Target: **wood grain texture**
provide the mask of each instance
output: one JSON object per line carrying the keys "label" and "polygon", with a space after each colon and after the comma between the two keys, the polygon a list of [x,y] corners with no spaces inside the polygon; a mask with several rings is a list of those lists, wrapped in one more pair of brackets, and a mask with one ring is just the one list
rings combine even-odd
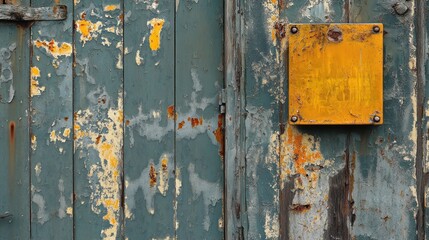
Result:
{"label": "wood grain texture", "polygon": [[[293,126],[286,124],[290,120],[285,116],[282,120],[286,125],[281,135],[280,148],[280,211],[282,215],[280,219],[280,225],[281,239],[346,239],[350,238],[349,229],[349,208],[347,183],[350,175],[349,163],[351,159],[349,147],[350,129],[342,126],[323,127],[309,126]],[[346,1],[290,1],[280,4],[280,18],[283,24],[290,23],[304,23],[345,22],[347,18],[345,7],[347,6]],[[288,54],[291,54],[291,47],[284,38],[281,44],[281,50],[285,57],[281,59],[282,72],[288,72],[287,65]],[[289,79],[285,78],[285,91],[289,89]],[[283,28],[284,35],[292,34],[290,29]],[[289,112],[286,105],[283,112]]]}
{"label": "wood grain texture", "polygon": [[411,1],[402,3],[410,10],[406,15],[399,15],[392,7],[392,1],[384,1],[372,2],[351,0],[350,18],[351,22],[367,22],[380,21],[384,23],[384,47],[385,51],[384,76],[384,87],[385,91],[384,100],[385,106],[384,110],[385,120],[383,126],[367,129],[354,129],[352,134],[351,147],[355,147],[356,159],[354,174],[354,182],[352,190],[353,210],[356,216],[352,224],[351,234],[357,238],[394,238],[415,239],[423,232],[416,226],[423,220],[418,220],[419,194],[421,194],[417,188],[416,169],[421,169],[422,165],[415,165],[422,161],[417,157],[418,141],[418,109],[420,104],[417,98],[418,80],[416,74],[416,30],[414,23],[416,16],[416,4]]}
{"label": "wood grain texture", "polygon": [[178,225],[176,231],[178,239],[218,239],[223,238],[223,178],[223,160],[220,154],[221,146],[217,139],[219,125],[218,94],[223,85],[223,1],[180,1],[177,8],[176,17],[176,51],[175,74],[176,78],[175,111],[177,115],[176,126],[176,187],[177,215],[176,220]]}
{"label": "wood grain texture", "polygon": [[225,186],[224,190],[225,202],[225,239],[244,239],[244,231],[247,225],[245,211],[246,202],[245,185],[245,156],[244,152],[245,136],[245,126],[243,117],[245,98],[245,86],[244,82],[245,78],[243,69],[244,45],[244,16],[235,14],[241,12],[245,5],[243,1],[238,0],[236,1],[225,1],[224,18],[225,23],[224,26],[225,37],[224,44],[224,77],[226,93],[225,136]]}
{"label": "wood grain texture", "polygon": [[7,21],[45,21],[62,20],[66,19],[67,15],[67,5],[55,5],[51,7],[29,7],[10,5],[5,4],[0,7],[0,20]]}
{"label": "wood grain texture", "polygon": [[123,160],[122,156],[123,146],[123,15],[122,2],[113,0],[99,1],[81,1],[76,2],[74,13],[75,25],[74,43],[75,47],[74,110],[74,146],[75,150],[74,161],[74,186],[75,196],[74,215],[75,239],[116,239],[122,237],[123,201]]}
{"label": "wood grain texture", "polygon": [[[1,83],[0,90],[0,151],[2,154],[0,158],[0,214],[8,213],[12,216],[0,219],[0,239],[30,239],[30,189],[29,150],[30,146],[29,135],[29,118],[28,114],[29,106],[29,89],[30,51],[28,47],[28,43],[30,38],[30,33],[28,27],[17,25],[14,23],[8,23],[0,22],[1,33],[0,38],[0,64],[1,68],[0,79]],[[29,1],[23,1],[23,5],[29,5]]]}
{"label": "wood grain texture", "polygon": [[245,132],[245,145],[243,143],[246,162],[245,179],[245,195],[246,203],[242,210],[247,218],[244,239],[275,239],[279,238],[280,227],[279,222],[280,213],[279,206],[279,167],[280,107],[286,100],[283,85],[284,77],[280,63],[280,46],[278,41],[276,25],[279,21],[279,2],[270,0],[263,1],[245,0],[244,12],[245,22],[245,44],[244,64],[245,86],[240,86],[245,88],[245,112],[241,114],[245,117],[245,128],[240,129]]}
{"label": "wood grain texture", "polygon": [[[30,134],[31,148],[30,152],[31,166],[31,234],[32,239],[73,239],[73,123],[73,80],[72,75],[73,67],[72,32],[73,16],[71,11],[66,21],[50,22],[36,22],[32,27],[31,49],[32,53],[31,59],[30,112],[31,121]],[[32,7],[48,6],[52,5],[52,1],[38,1]],[[70,10],[74,7],[71,2],[64,2]]]}
{"label": "wood grain texture", "polygon": [[171,1],[160,1],[158,5],[143,1],[125,1],[125,12],[124,45],[128,52],[124,59],[124,88],[125,92],[124,109],[126,126],[124,147],[125,195],[125,237],[129,239],[173,239],[175,235],[175,209],[174,205],[175,193],[175,169],[174,128],[176,123],[174,104],[174,66],[175,62],[174,53],[175,29],[175,3]]}

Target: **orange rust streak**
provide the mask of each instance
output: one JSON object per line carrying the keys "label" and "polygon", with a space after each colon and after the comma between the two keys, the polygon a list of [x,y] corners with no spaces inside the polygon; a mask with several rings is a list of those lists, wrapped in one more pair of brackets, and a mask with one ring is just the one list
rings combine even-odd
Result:
{"label": "orange rust streak", "polygon": [[220,114],[218,116],[218,128],[212,133],[214,134],[216,139],[220,146],[219,149],[220,147],[219,153],[222,158],[224,157],[224,150],[225,144],[224,139],[223,122],[223,116],[224,115]]}
{"label": "orange rust streak", "polygon": [[203,124],[203,118],[201,117],[199,118],[188,118],[188,121],[192,123],[191,124],[192,128],[194,128],[198,126]]}
{"label": "orange rust streak", "polygon": [[155,167],[151,162],[149,175],[150,181],[150,187],[154,187],[156,185],[157,179],[157,174],[155,168]]}
{"label": "orange rust streak", "polygon": [[312,208],[310,204],[300,205],[302,204],[292,204],[292,206],[290,207],[292,211],[302,213],[307,211]]}
{"label": "orange rust streak", "polygon": [[49,41],[44,41],[36,40],[35,43],[36,47],[38,48],[42,47],[49,51],[52,55],[57,56],[61,56],[65,55],[66,56],[71,55],[72,51],[72,47],[71,44],[67,43],[63,43],[59,46],[58,47],[58,43],[53,40]]}
{"label": "orange rust streak", "polygon": [[288,138],[287,142],[289,146],[293,146],[293,155],[295,166],[296,172],[302,175],[303,175],[307,174],[306,170],[304,166],[308,163],[313,163],[320,159],[322,157],[321,156],[320,152],[311,153],[306,145],[303,144],[303,137],[301,134],[295,135],[293,133],[292,127],[288,128]]}
{"label": "orange rust streak", "polygon": [[162,165],[162,169],[163,171],[167,171],[167,168],[168,160],[164,158],[163,160],[162,158],[162,162],[161,165]]}
{"label": "orange rust streak", "polygon": [[175,107],[174,105],[170,105],[167,109],[167,117],[170,119],[177,119],[177,113],[175,111]]}
{"label": "orange rust streak", "polygon": [[181,121],[178,125],[178,129],[182,129],[185,124],[185,121]]}

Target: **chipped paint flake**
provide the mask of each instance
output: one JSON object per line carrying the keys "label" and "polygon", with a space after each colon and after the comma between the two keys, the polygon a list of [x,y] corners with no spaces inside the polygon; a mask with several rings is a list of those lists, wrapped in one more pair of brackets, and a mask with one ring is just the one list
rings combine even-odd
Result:
{"label": "chipped paint flake", "polygon": [[152,51],[156,51],[159,50],[161,43],[161,32],[165,21],[164,19],[154,18],[147,22],[148,27],[149,26],[151,26],[151,29],[149,39],[149,44],[150,48]]}
{"label": "chipped paint flake", "polygon": [[[86,42],[98,37],[102,30],[102,26],[103,26],[102,22],[98,21],[94,23],[90,21],[83,18],[83,19],[78,20],[75,22],[76,26],[76,31],[81,34],[80,39],[83,45],[84,46]],[[86,14],[82,13],[81,15],[82,17]]]}
{"label": "chipped paint flake", "polygon": [[72,207],[68,207],[66,210],[67,215],[72,216],[73,216],[73,208]]}
{"label": "chipped paint flake", "polygon": [[39,178],[41,173],[42,169],[41,163],[40,162],[35,165],[35,170],[34,168],[36,176],[38,178]]}
{"label": "chipped paint flake", "polygon": [[169,178],[168,171],[168,161],[169,163],[168,155],[164,155],[161,160],[161,166],[158,172],[159,172],[159,182],[158,189],[160,193],[164,196],[166,196],[168,189],[168,182]]}
{"label": "chipped paint flake", "polygon": [[104,11],[108,12],[110,11],[114,11],[118,9],[120,9],[120,5],[118,4],[114,5],[108,5],[104,6]]}
{"label": "chipped paint flake", "polygon": [[32,193],[32,202],[36,204],[38,209],[37,212],[36,216],[37,218],[37,222],[43,225],[43,224],[49,220],[49,215],[46,211],[46,203],[44,198],[43,197],[34,186],[31,187]]}
{"label": "chipped paint flake", "polygon": [[268,239],[278,239],[279,237],[280,228],[279,227],[278,215],[276,214],[275,214],[271,216],[269,212],[267,211],[265,214],[265,220],[264,227],[265,237]]}
{"label": "chipped paint flake", "polygon": [[102,41],[102,45],[105,46],[110,46],[111,44],[111,43],[107,37],[101,37]]}
{"label": "chipped paint flake", "polygon": [[125,212],[126,218],[133,218],[132,210],[136,208],[135,195],[139,189],[142,189],[144,197],[146,201],[146,208],[149,214],[155,214],[155,204],[154,200],[155,194],[159,193],[164,196],[166,196],[168,189],[168,182],[171,177],[171,173],[173,170],[173,165],[168,163],[172,157],[172,154],[164,153],[159,159],[157,165],[150,159],[149,165],[143,170],[138,178],[134,180],[126,179],[125,199],[126,197]]}
{"label": "chipped paint flake", "polygon": [[215,183],[209,182],[201,178],[200,178],[199,174],[195,172],[195,166],[191,163],[188,167],[189,179],[191,186],[194,200],[202,195],[204,206],[204,217],[203,226],[206,231],[208,231],[210,226],[210,222],[209,205],[214,206],[220,201],[222,196],[221,192],[221,188],[219,183]]}
{"label": "chipped paint flake", "polygon": [[88,175],[88,179],[90,183],[91,193],[90,199],[92,211],[98,214],[103,210],[104,214],[102,219],[109,223],[110,227],[103,229],[101,233],[104,239],[116,239],[119,226],[120,208],[120,197],[121,193],[120,186],[120,172],[122,157],[122,138],[123,130],[122,126],[123,116],[123,112],[122,93],[119,93],[118,108],[109,108],[106,117],[95,123],[93,121],[94,112],[90,109],[80,110],[75,113],[75,123],[74,127],[75,135],[75,147],[81,151],[81,157],[85,149],[94,149],[98,154],[98,162],[85,162],[89,168]]}
{"label": "chipped paint flake", "polygon": [[68,128],[64,130],[63,134],[57,134],[56,130],[52,130],[50,133],[50,141],[54,143],[58,142],[62,142],[62,143],[66,142],[66,137],[67,139],[70,135],[70,128],[69,130]]}
{"label": "chipped paint flake", "polygon": [[276,31],[275,27],[277,22],[278,22],[278,16],[279,12],[278,8],[278,4],[272,0],[265,0],[263,3],[266,19],[266,26],[265,28],[267,32],[267,35],[270,36],[270,40],[275,47],[277,43],[276,35]]}
{"label": "chipped paint flake", "polygon": [[57,58],[60,56],[71,56],[72,52],[72,46],[70,43],[64,42],[60,44],[54,40],[48,41],[44,40],[42,41],[38,39],[34,41],[34,43],[37,48],[41,48],[45,49],[47,53],[55,58]]}
{"label": "chipped paint flake", "polygon": [[31,97],[42,95],[40,94],[45,91],[45,87],[43,86],[39,86],[39,82],[36,80],[41,76],[40,74],[40,70],[38,67],[34,66],[32,67],[31,68],[31,89],[30,91]]}
{"label": "chipped paint flake", "polygon": [[143,63],[143,59],[140,55],[140,50],[137,50],[136,53],[135,60],[137,65],[139,66]]}
{"label": "chipped paint flake", "polygon": [[37,147],[37,138],[36,136],[32,134],[31,137],[31,147],[32,151],[36,151]]}

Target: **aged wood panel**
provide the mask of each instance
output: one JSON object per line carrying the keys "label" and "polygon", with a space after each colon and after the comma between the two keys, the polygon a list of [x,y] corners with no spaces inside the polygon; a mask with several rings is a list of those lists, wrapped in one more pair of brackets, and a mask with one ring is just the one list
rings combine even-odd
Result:
{"label": "aged wood panel", "polygon": [[428,139],[429,126],[428,122],[429,112],[428,113],[429,105],[428,97],[429,91],[429,86],[426,82],[429,77],[429,47],[428,42],[429,22],[429,18],[428,14],[429,10],[429,1],[422,1],[416,4],[418,10],[417,11],[418,17],[416,23],[417,28],[419,29],[418,33],[417,46],[418,51],[417,54],[417,64],[418,76],[420,83],[424,86],[425,92],[424,90],[425,101],[423,105],[424,108],[421,113],[422,113],[422,137],[423,145],[422,143],[423,150],[422,155],[424,174],[423,181],[424,179],[424,197],[425,209],[424,213],[425,221],[425,238],[429,233],[429,218],[427,209],[429,205],[428,176],[428,166],[429,168],[428,153],[429,147],[428,143]]}
{"label": "aged wood panel", "polygon": [[74,42],[75,46],[74,111],[74,145],[75,149],[74,168],[74,182],[75,196],[74,213],[75,239],[116,239],[122,237],[122,219],[123,163],[122,158],[123,136],[123,42],[122,34],[123,28],[123,19],[122,2],[118,0],[95,1],[81,0],[75,2],[74,18],[75,22]]}
{"label": "aged wood panel", "polygon": [[[342,168],[348,164],[347,136],[348,128],[336,126],[327,128],[313,127],[309,126],[301,127],[286,125],[282,132],[280,150],[280,164],[281,172],[280,177],[281,193],[280,198],[281,220],[281,239],[347,239],[348,235],[342,233],[347,232],[348,221],[340,216],[337,212],[348,207],[344,202],[343,189],[347,176],[342,176]],[[282,23],[311,23],[334,22],[347,22],[347,1],[292,1],[281,4],[281,17]],[[287,50],[287,41],[282,39],[282,50],[287,58],[282,58],[282,67],[287,70],[287,59],[291,46]],[[284,35],[292,34],[290,29],[284,28]],[[289,120],[285,113],[282,122],[286,124]],[[288,90],[288,79],[285,79],[285,89]],[[284,113],[289,112],[285,106]]]}
{"label": "aged wood panel", "polygon": [[244,45],[242,41],[244,32],[244,16],[236,13],[241,12],[244,8],[244,2],[240,0],[225,1],[224,18],[224,31],[225,35],[224,40],[224,74],[226,103],[225,126],[225,185],[224,189],[225,203],[224,209],[225,215],[225,239],[244,239],[244,231],[247,224],[244,210],[246,205],[245,182],[245,168],[244,140],[245,134],[244,123],[244,119],[241,115],[244,110],[245,97],[243,62]]}
{"label": "aged wood panel", "polygon": [[223,237],[223,176],[223,161],[221,155],[223,155],[222,117],[218,117],[218,94],[223,85],[223,1],[179,1],[176,16],[175,84],[176,90],[175,94],[176,144],[176,196],[177,205],[176,230],[178,239],[219,239]]}
{"label": "aged wood panel", "polygon": [[125,183],[125,237],[129,239],[173,239],[175,235],[175,209],[174,205],[175,189],[174,166],[175,168],[174,129],[175,124],[174,99],[174,51],[175,5],[174,1],[126,1],[124,6],[125,12],[124,45],[127,53],[124,58],[124,88],[125,92],[124,107],[126,128],[124,145]]}
{"label": "aged wood panel", "polygon": [[[73,16],[70,10],[65,21],[57,21],[35,22],[31,29],[32,36],[31,45],[32,50],[30,76],[30,112],[31,121],[30,132],[31,148],[30,152],[31,168],[31,239],[73,239],[73,205],[72,201],[73,185],[73,136],[72,132],[73,110],[73,98],[72,73],[73,69],[72,32]],[[33,3],[32,7],[45,7],[53,5],[52,1],[46,0]],[[63,1],[69,9],[73,9],[73,4],[69,1]]]}
{"label": "aged wood panel", "polygon": [[395,10],[395,3],[391,1],[382,1],[374,2],[356,0],[351,1],[350,22],[384,22],[384,46],[384,87],[385,91],[384,100],[385,105],[384,112],[385,120],[384,125],[376,128],[353,129],[350,148],[354,148],[351,159],[353,164],[351,165],[352,175],[350,180],[349,199],[351,209],[351,235],[359,239],[370,238],[414,239],[418,237],[422,240],[423,229],[415,224],[422,224],[423,219],[419,219],[418,206],[424,203],[419,202],[417,194],[421,194],[417,188],[420,180],[416,179],[416,170],[420,172],[422,160],[417,156],[418,142],[418,105],[423,104],[417,99],[418,83],[416,73],[416,29],[414,23],[416,15],[416,8],[415,1],[403,2],[397,2],[408,9],[407,13],[402,14]]}
{"label": "aged wood panel", "polygon": [[[0,239],[30,239],[30,190],[29,149],[30,145],[29,138],[29,97],[28,99],[29,87],[30,51],[28,45],[30,37],[30,33],[28,25],[11,22],[0,22],[0,91],[0,140],[0,152],[2,153],[0,161]],[[22,5],[29,6],[29,1],[21,1]]]}
{"label": "aged wood panel", "polygon": [[245,239],[279,239],[279,219],[280,215],[279,206],[279,170],[278,166],[279,160],[278,152],[279,148],[280,124],[280,107],[285,101],[285,93],[283,89],[284,72],[280,64],[280,50],[277,36],[282,30],[278,28],[279,16],[279,2],[270,0],[262,1],[246,0],[244,9],[245,23],[245,78],[245,92],[245,126],[240,129],[245,132],[245,149],[246,171],[245,176],[246,180],[245,193],[247,204],[241,209],[247,218],[245,233]]}

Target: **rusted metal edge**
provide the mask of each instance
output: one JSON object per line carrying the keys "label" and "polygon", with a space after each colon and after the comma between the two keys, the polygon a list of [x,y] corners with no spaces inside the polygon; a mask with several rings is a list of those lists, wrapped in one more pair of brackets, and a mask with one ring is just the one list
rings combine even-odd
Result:
{"label": "rusted metal edge", "polygon": [[225,206],[224,210],[225,222],[225,239],[245,239],[246,225],[246,220],[244,215],[246,203],[245,198],[245,165],[245,122],[244,115],[245,109],[244,66],[244,58],[243,54],[244,42],[242,38],[244,29],[242,28],[244,21],[242,13],[243,0],[224,0],[224,35],[225,39],[224,46],[224,60],[225,70],[224,74],[226,93],[225,138]]}
{"label": "rusted metal edge", "polygon": [[425,19],[426,1],[416,1],[416,20],[415,18],[416,26],[416,45],[417,43],[416,51],[417,81],[416,85],[417,111],[417,117],[416,121],[417,135],[416,166],[417,201],[418,205],[416,220],[417,224],[417,234],[418,239],[425,239],[425,189],[428,177],[424,172],[424,151],[425,143],[424,138],[426,138],[423,128],[424,112],[425,90],[426,73],[425,70],[426,46],[426,30]]}
{"label": "rusted metal edge", "polygon": [[41,7],[35,8],[2,4],[0,7],[0,21],[46,21],[65,20],[67,17],[67,6],[63,5],[57,5],[50,7]]}

